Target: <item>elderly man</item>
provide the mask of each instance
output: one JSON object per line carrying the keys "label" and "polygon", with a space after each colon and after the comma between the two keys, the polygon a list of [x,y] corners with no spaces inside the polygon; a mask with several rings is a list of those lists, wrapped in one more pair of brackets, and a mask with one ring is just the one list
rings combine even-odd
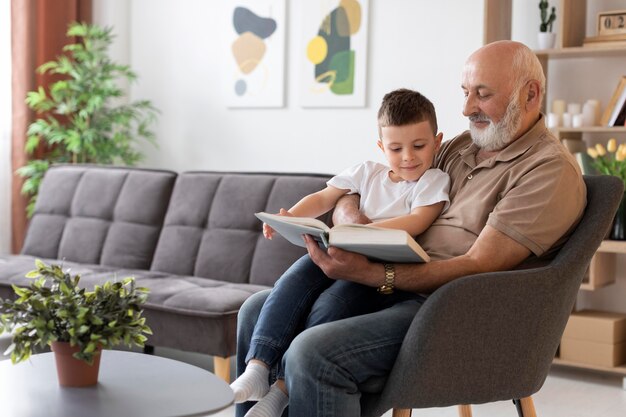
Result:
{"label": "elderly man", "polygon": [[[482,47],[469,57],[464,67],[461,85],[465,96],[463,113],[469,120],[471,130],[443,144],[435,164],[451,176],[450,207],[418,240],[434,260],[424,264],[385,265],[372,262],[362,256],[333,248],[324,253],[311,238],[306,238],[309,255],[329,277],[357,282],[375,288],[383,286],[424,294],[430,293],[451,280],[471,274],[512,269],[523,261],[550,257],[565,241],[581,217],[586,203],[586,191],[579,168],[569,153],[546,128],[540,110],[545,88],[545,77],[537,57],[523,43],[500,41]],[[386,377],[391,370],[405,334],[424,299],[404,302],[378,312],[320,325],[303,331],[293,342],[283,357],[289,401],[289,415],[300,417],[361,416],[360,400],[362,392],[374,393],[382,391]],[[254,324],[267,293],[261,293],[249,298],[240,311],[238,334],[238,373],[245,368],[244,360]],[[335,222],[369,222],[358,211],[358,200],[347,197],[336,210]],[[246,405],[240,405],[237,410],[239,417],[245,413]]]}

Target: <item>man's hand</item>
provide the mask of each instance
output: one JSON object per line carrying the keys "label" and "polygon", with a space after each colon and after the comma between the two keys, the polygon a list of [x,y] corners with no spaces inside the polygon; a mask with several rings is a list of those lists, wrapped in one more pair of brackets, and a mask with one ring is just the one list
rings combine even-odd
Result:
{"label": "man's hand", "polygon": [[359,211],[359,206],[360,196],[357,194],[351,194],[341,197],[336,203],[333,214],[333,224],[337,225],[340,224],[367,224],[372,223],[370,219]]}
{"label": "man's hand", "polygon": [[333,247],[328,248],[328,251],[322,250],[311,236],[305,234],[304,238],[308,252],[314,263],[320,267],[327,277],[334,279],[341,279],[355,282],[374,287],[378,287],[382,284],[384,276],[384,269],[382,264],[370,262],[365,256]]}

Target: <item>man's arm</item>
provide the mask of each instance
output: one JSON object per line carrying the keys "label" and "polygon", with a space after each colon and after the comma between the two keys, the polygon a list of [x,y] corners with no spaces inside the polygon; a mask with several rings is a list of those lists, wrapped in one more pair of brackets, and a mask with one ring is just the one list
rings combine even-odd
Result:
{"label": "man's arm", "polygon": [[[395,287],[401,290],[425,293],[430,293],[446,283],[460,277],[485,272],[509,270],[515,267],[530,255],[530,250],[492,227],[486,225],[480,235],[466,254],[450,259],[418,264],[395,264],[396,275]],[[335,279],[342,279],[359,283],[373,287],[378,287],[383,284],[385,275],[383,265],[379,263],[370,262],[366,257],[332,247],[326,252],[320,249],[312,238],[306,236],[305,240],[308,251],[312,259],[324,272],[328,276]]]}
{"label": "man's arm", "polygon": [[332,219],[334,225],[343,224],[368,224],[372,222],[368,217],[362,214],[359,210],[360,195],[356,194],[352,194],[348,195],[345,195],[338,200],[335,206]]}

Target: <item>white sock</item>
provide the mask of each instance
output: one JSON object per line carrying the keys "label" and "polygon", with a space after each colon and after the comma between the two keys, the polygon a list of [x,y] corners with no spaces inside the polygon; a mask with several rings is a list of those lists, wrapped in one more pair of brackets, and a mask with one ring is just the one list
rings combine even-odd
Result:
{"label": "white sock", "polygon": [[269,376],[269,369],[262,364],[251,362],[247,366],[243,374],[233,382],[230,386],[234,393],[235,397],[234,403],[242,403],[249,400],[259,400],[265,396],[270,389],[268,380]]}
{"label": "white sock", "polygon": [[281,389],[274,385],[270,389],[268,394],[264,397],[248,411],[244,417],[280,417],[288,404],[288,397]]}

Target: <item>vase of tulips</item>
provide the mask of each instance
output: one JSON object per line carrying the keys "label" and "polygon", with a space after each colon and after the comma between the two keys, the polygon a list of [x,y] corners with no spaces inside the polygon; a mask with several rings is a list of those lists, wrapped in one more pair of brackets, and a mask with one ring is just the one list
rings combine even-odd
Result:
{"label": "vase of tulips", "polygon": [[[626,184],[626,144],[621,144],[618,146],[615,138],[611,138],[607,143],[606,149],[603,144],[598,144],[594,147],[588,148],[587,152],[593,159],[592,164],[601,174],[617,176]],[[609,238],[613,240],[626,240],[626,193],[625,193],[617,210]]]}

